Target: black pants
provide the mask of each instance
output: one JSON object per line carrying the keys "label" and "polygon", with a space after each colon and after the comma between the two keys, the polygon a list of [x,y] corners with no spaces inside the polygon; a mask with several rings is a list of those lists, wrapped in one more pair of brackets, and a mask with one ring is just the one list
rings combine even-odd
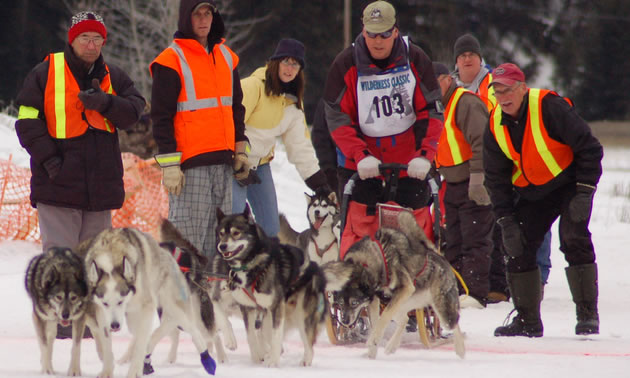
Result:
{"label": "black pants", "polygon": [[590,219],[580,222],[572,222],[569,213],[569,204],[575,193],[575,182],[559,188],[540,200],[533,201],[520,198],[516,204],[516,218],[522,223],[521,227],[526,243],[523,255],[517,258],[509,258],[507,262],[507,271],[511,273],[527,272],[537,268],[536,254],[547,232],[556,219],[560,217],[559,228],[560,249],[563,253],[569,266],[595,263],[595,254],[588,225]]}
{"label": "black pants", "polygon": [[[486,298],[489,291],[490,283],[489,275],[490,267],[490,257],[493,247],[492,234],[494,223],[494,216],[490,205],[480,206],[468,198],[468,181],[460,183],[447,183],[444,199],[446,222],[445,232],[446,246],[444,253],[448,261],[460,274],[468,287],[470,295],[482,300]],[[460,294],[464,292],[460,289]]]}

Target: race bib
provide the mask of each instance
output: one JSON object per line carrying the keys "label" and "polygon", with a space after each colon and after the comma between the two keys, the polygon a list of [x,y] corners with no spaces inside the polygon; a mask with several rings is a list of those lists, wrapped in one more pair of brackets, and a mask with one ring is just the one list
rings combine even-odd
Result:
{"label": "race bib", "polygon": [[413,95],[416,83],[416,79],[408,64],[382,72],[377,75],[363,75],[359,73],[357,85],[358,112],[361,131],[366,135],[372,137],[383,137],[398,134],[407,130],[416,120],[416,115],[413,106]]}

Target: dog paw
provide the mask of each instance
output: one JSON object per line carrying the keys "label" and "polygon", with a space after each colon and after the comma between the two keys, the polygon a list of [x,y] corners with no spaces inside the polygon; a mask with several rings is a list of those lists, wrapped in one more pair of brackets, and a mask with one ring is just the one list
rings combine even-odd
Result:
{"label": "dog paw", "polygon": [[224,344],[226,348],[232,351],[235,351],[237,348],[237,342],[235,337],[233,333],[230,335],[224,334],[225,340]]}
{"label": "dog paw", "polygon": [[97,378],[112,378],[113,376],[113,371],[111,371],[106,369],[102,371],[97,375]]}
{"label": "dog paw", "polygon": [[310,360],[303,360],[300,362],[300,366],[307,367],[312,366],[312,359]]}
{"label": "dog paw", "polygon": [[375,345],[369,345],[368,348],[368,352],[367,354],[368,358],[373,359],[375,359],[377,354],[377,346]]}
{"label": "dog paw", "polygon": [[80,368],[76,367],[73,367],[69,369],[67,375],[70,376],[82,376]]}

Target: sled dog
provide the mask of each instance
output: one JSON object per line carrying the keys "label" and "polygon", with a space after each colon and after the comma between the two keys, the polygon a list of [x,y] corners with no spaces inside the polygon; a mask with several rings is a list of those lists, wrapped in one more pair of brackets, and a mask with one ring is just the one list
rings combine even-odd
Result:
{"label": "sled dog", "polygon": [[[71,360],[67,375],[74,376],[81,375],[80,366],[80,344],[82,339],[89,310],[88,288],[85,277],[85,271],[82,259],[69,248],[53,247],[45,252],[34,257],[28,264],[25,277],[25,287],[33,305],[33,321],[40,348],[42,373],[53,375],[52,358],[53,345],[57,332],[57,324],[64,326],[72,325],[72,343]],[[94,335],[97,342],[101,339]],[[91,322],[91,330],[95,324]]]}
{"label": "sled dog", "polygon": [[[269,238],[254,221],[250,213],[250,209],[247,205],[243,213],[226,215],[217,207],[218,225],[217,229],[218,241],[217,249],[230,267],[228,285],[236,302],[240,304],[244,319],[251,356],[254,362],[262,362],[267,366],[278,366],[285,331],[291,328],[298,328],[305,348],[301,366],[311,366],[313,357],[313,346],[328,313],[328,304],[325,293],[325,277],[317,264],[305,261],[304,252],[293,246],[280,244],[277,238]],[[265,333],[267,327],[270,334],[270,349],[267,354],[260,336],[255,334],[259,324],[264,328],[257,333]],[[260,313],[263,319],[257,319]]]}
{"label": "sled dog", "polygon": [[336,237],[334,227],[340,220],[338,203],[334,191],[328,194],[321,190],[317,190],[314,195],[305,194],[307,202],[307,216],[309,223],[309,228],[299,233],[292,228],[283,214],[280,215],[280,230],[278,236],[280,242],[296,246],[306,252],[310,260],[317,263],[320,266],[326,262],[338,260],[339,252],[338,238]]}
{"label": "sled dog", "polygon": [[[465,352],[463,337],[458,324],[459,318],[459,300],[456,278],[445,258],[438,254],[410,212],[404,211],[398,215],[398,229],[381,227],[372,238],[365,237],[350,247],[342,261],[328,263],[323,267],[329,284],[327,288],[336,292],[340,299],[337,303],[341,306],[343,315],[342,324],[354,324],[362,308],[368,306],[373,328],[368,338],[368,357],[375,358],[377,354],[377,348],[390,321],[395,320],[399,327],[386,348],[386,352],[393,353],[397,348],[408,311],[432,305],[442,325],[454,332],[455,352],[463,359]],[[379,317],[378,314],[379,298],[385,298],[387,303]],[[365,298],[370,298],[369,305]]]}
{"label": "sled dog", "polygon": [[[113,332],[120,331],[126,318],[128,328],[133,337],[127,353],[130,363],[127,377],[139,377],[143,375],[143,367],[151,370],[150,361],[144,367],[143,362],[145,355],[149,358],[155,344],[171,330],[178,326],[192,335],[193,342],[200,354],[202,364],[209,374],[214,374],[216,363],[209,354],[206,343],[194,323],[194,317],[190,291],[183,274],[172,255],[165,249],[159,246],[157,241],[149,235],[133,228],[106,229],[92,239],[81,243],[78,248],[79,255],[85,256],[84,261],[88,285],[91,298],[99,312],[98,327]],[[164,333],[155,331],[152,336],[152,320],[157,311],[158,307],[162,308],[162,319],[160,327]],[[111,342],[108,350],[107,354],[111,354]]]}
{"label": "sled dog", "polygon": [[[208,259],[198,251],[196,247],[186,240],[170,221],[164,219],[160,227],[160,246],[170,251],[184,274],[190,290],[195,324],[207,342],[208,350],[212,351],[213,344],[216,345],[217,360],[224,363],[227,359],[220,336],[217,331],[213,306],[207,288],[207,275],[205,271]],[[170,332],[171,344],[168,360],[173,364],[176,360],[180,329],[175,328]]]}

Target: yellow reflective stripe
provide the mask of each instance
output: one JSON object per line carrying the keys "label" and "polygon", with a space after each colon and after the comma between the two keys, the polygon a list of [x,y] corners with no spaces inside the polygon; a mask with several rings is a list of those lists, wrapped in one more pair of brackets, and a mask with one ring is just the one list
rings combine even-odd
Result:
{"label": "yellow reflective stripe", "polygon": [[63,53],[55,53],[53,56],[54,72],[55,76],[54,91],[54,102],[56,125],[56,138],[64,139],[66,136],[65,90],[65,61]]}
{"label": "yellow reflective stripe", "polygon": [[180,152],[176,152],[172,153],[155,155],[154,158],[158,164],[162,167],[166,167],[180,164],[182,153]]}
{"label": "yellow reflective stripe", "polygon": [[113,132],[112,129],[113,125],[112,127],[110,121],[109,122],[107,118],[104,118],[104,122],[108,132]]}
{"label": "yellow reflective stripe", "polygon": [[39,114],[39,110],[33,107],[25,106],[23,105],[19,107],[18,119],[37,119]]}
{"label": "yellow reflective stripe", "polygon": [[558,175],[562,170],[551,153],[542,135],[540,117],[540,108],[539,104],[540,96],[540,89],[530,89],[529,100],[529,113],[531,130],[537,151],[554,177]]}
{"label": "yellow reflective stripe", "polygon": [[496,139],[499,146],[506,156],[513,161],[513,163],[516,169],[513,173],[512,178],[512,183],[516,182],[517,179],[521,176],[522,172],[519,165],[518,161],[514,160],[514,158],[511,154],[508,146],[506,137],[505,133],[507,128],[501,124],[502,118],[502,113],[500,105],[497,105],[494,110],[493,119],[495,139]]}
{"label": "yellow reflective stripe", "polygon": [[451,105],[448,112],[446,121],[444,127],[454,166],[462,163],[463,159],[461,153],[458,142],[455,136],[454,123],[454,118],[456,105],[459,99],[463,94],[465,90],[461,88],[457,88],[453,98],[450,102]]}

